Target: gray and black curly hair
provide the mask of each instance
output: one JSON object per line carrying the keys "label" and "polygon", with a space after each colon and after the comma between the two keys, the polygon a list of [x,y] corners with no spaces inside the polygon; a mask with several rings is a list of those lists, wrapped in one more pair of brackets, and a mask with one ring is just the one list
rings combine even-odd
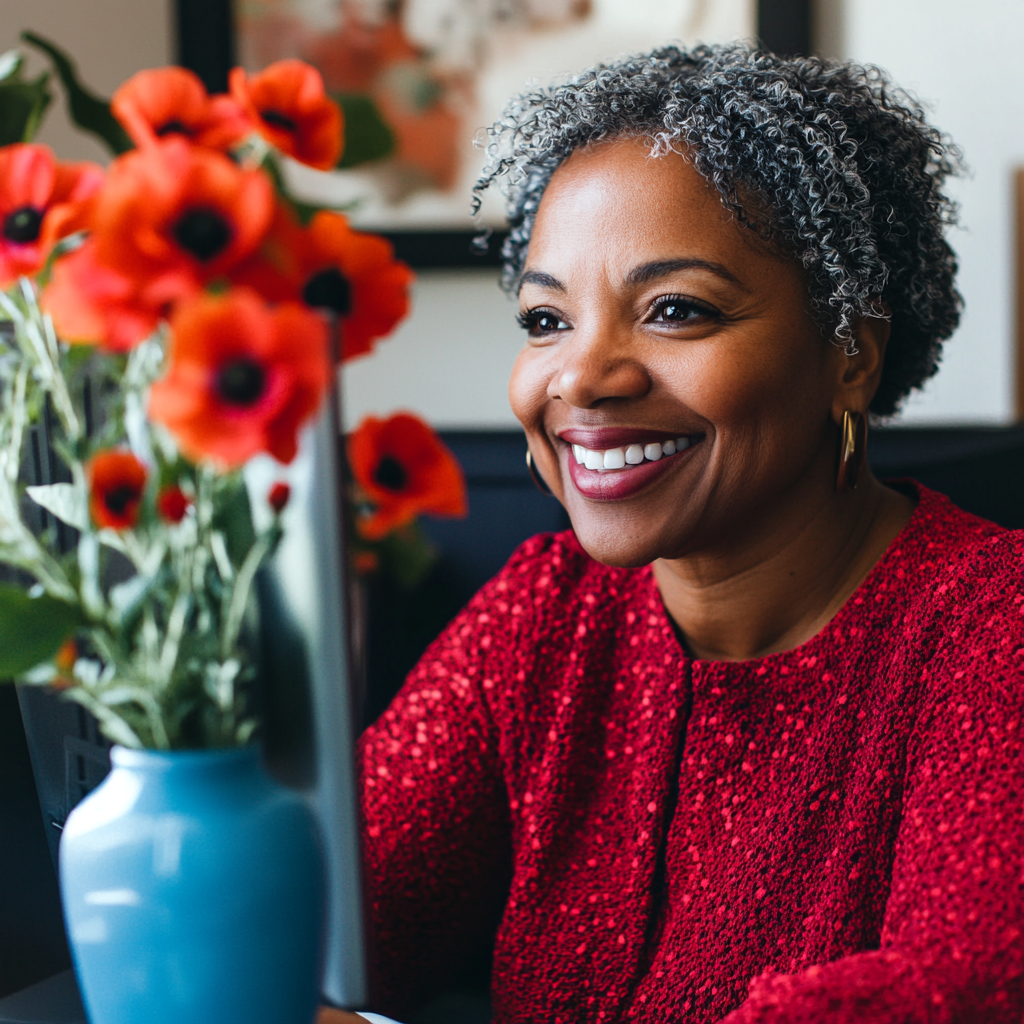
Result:
{"label": "gray and black curly hair", "polygon": [[851,352],[857,318],[891,314],[892,330],[882,378],[870,410],[879,417],[894,414],[902,399],[936,372],[943,340],[953,334],[963,302],[954,285],[956,259],[944,235],[956,218],[956,206],[942,191],[946,179],[960,170],[960,155],[949,139],[928,124],[920,106],[876,68],[809,58],[784,59],[736,44],[683,48],[671,46],[597,66],[559,85],[530,91],[512,101],[490,132],[486,167],[474,190],[475,212],[485,190],[498,181],[506,196],[510,233],[504,245],[504,288],[517,288],[539,203],[553,172],[573,151],[598,141],[628,136],[648,138],[654,155],[681,151],[720,194],[724,206],[782,254],[800,261],[808,275],[811,312],[826,336]]}

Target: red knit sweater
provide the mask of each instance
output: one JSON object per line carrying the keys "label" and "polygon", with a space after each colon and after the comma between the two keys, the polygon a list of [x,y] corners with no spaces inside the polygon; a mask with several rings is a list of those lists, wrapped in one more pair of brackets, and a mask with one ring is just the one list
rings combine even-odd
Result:
{"label": "red knit sweater", "polygon": [[475,952],[500,918],[493,977],[495,1021],[534,1024],[825,1022],[1020,1022],[1024,1006],[1024,773],[1021,718],[1024,669],[1024,536],[976,519],[923,487],[916,513],[863,583],[823,632],[790,652],[742,662],[693,661],[678,643],[649,569],[615,570],[590,560],[570,533],[530,539],[430,648],[392,705],[361,741],[369,885],[384,1009],[398,1014]]}

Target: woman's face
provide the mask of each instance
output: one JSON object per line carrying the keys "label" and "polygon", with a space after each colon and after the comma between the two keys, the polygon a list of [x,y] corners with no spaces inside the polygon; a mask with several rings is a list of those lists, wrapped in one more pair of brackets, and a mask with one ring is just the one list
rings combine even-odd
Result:
{"label": "woman's face", "polygon": [[529,334],[509,384],[513,409],[526,430],[535,462],[569,513],[580,542],[596,558],[611,565],[644,565],[658,558],[683,557],[758,531],[766,520],[783,516],[794,497],[832,485],[836,447],[833,407],[848,357],[824,339],[810,316],[802,268],[775,255],[725,212],[716,192],[677,153],[653,159],[642,141],[615,140],[575,152],[554,174],[538,210],[519,296],[520,314]]}

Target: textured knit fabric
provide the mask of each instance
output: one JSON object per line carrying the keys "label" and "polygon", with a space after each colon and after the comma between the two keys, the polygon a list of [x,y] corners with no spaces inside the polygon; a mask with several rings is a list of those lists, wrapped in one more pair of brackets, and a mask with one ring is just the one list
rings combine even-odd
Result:
{"label": "textured knit fabric", "polygon": [[392,705],[361,741],[369,883],[383,1011],[399,1015],[476,953],[500,920],[493,976],[495,1020],[504,1024],[774,1022],[883,1024],[967,1021],[1021,1024],[1024,1001],[1024,769],[1021,716],[1024,669],[1024,537],[963,513],[942,497],[920,487],[918,509],[876,566],[824,631],[792,651],[738,663],[688,658],[669,622],[650,569],[611,569],[588,558],[570,532],[528,540],[427,652]]}

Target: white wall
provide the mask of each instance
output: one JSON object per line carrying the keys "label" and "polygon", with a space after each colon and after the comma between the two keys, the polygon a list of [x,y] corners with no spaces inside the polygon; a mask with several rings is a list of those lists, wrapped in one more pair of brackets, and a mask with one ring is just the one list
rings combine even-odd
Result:
{"label": "white wall", "polygon": [[507,383],[513,363],[525,337],[514,318],[518,308],[498,287],[496,271],[470,270],[422,271],[413,289],[413,315],[371,355],[348,364],[343,371],[345,423],[353,427],[365,414],[385,414],[401,408],[415,411],[439,427],[505,427],[517,425],[508,404]]}
{"label": "white wall", "polygon": [[[18,45],[21,30],[28,29],[55,42],[71,54],[77,63],[82,80],[103,96],[108,97],[123,80],[142,68],[165,65],[173,60],[171,0],[0,0],[0,53]],[[53,146],[62,159],[89,159],[107,161],[106,151],[89,137],[77,133],[67,121],[59,83],[54,82],[55,99],[38,140]],[[28,69],[34,73],[46,66],[43,58],[33,56]]]}
{"label": "white wall", "polygon": [[820,0],[820,48],[832,55],[876,64],[890,71],[898,84],[915,92],[929,107],[933,123],[950,133],[963,150],[972,175],[950,189],[961,203],[963,227],[949,237],[960,260],[960,285],[966,305],[961,327],[946,346],[942,369],[921,395],[911,398],[901,419],[906,423],[971,421],[1006,422],[1013,418],[1014,340],[1013,231],[1012,172],[1016,164],[1024,163],[1024,62],[1020,46],[1024,36],[1024,3],[1014,0],[872,0]]}

